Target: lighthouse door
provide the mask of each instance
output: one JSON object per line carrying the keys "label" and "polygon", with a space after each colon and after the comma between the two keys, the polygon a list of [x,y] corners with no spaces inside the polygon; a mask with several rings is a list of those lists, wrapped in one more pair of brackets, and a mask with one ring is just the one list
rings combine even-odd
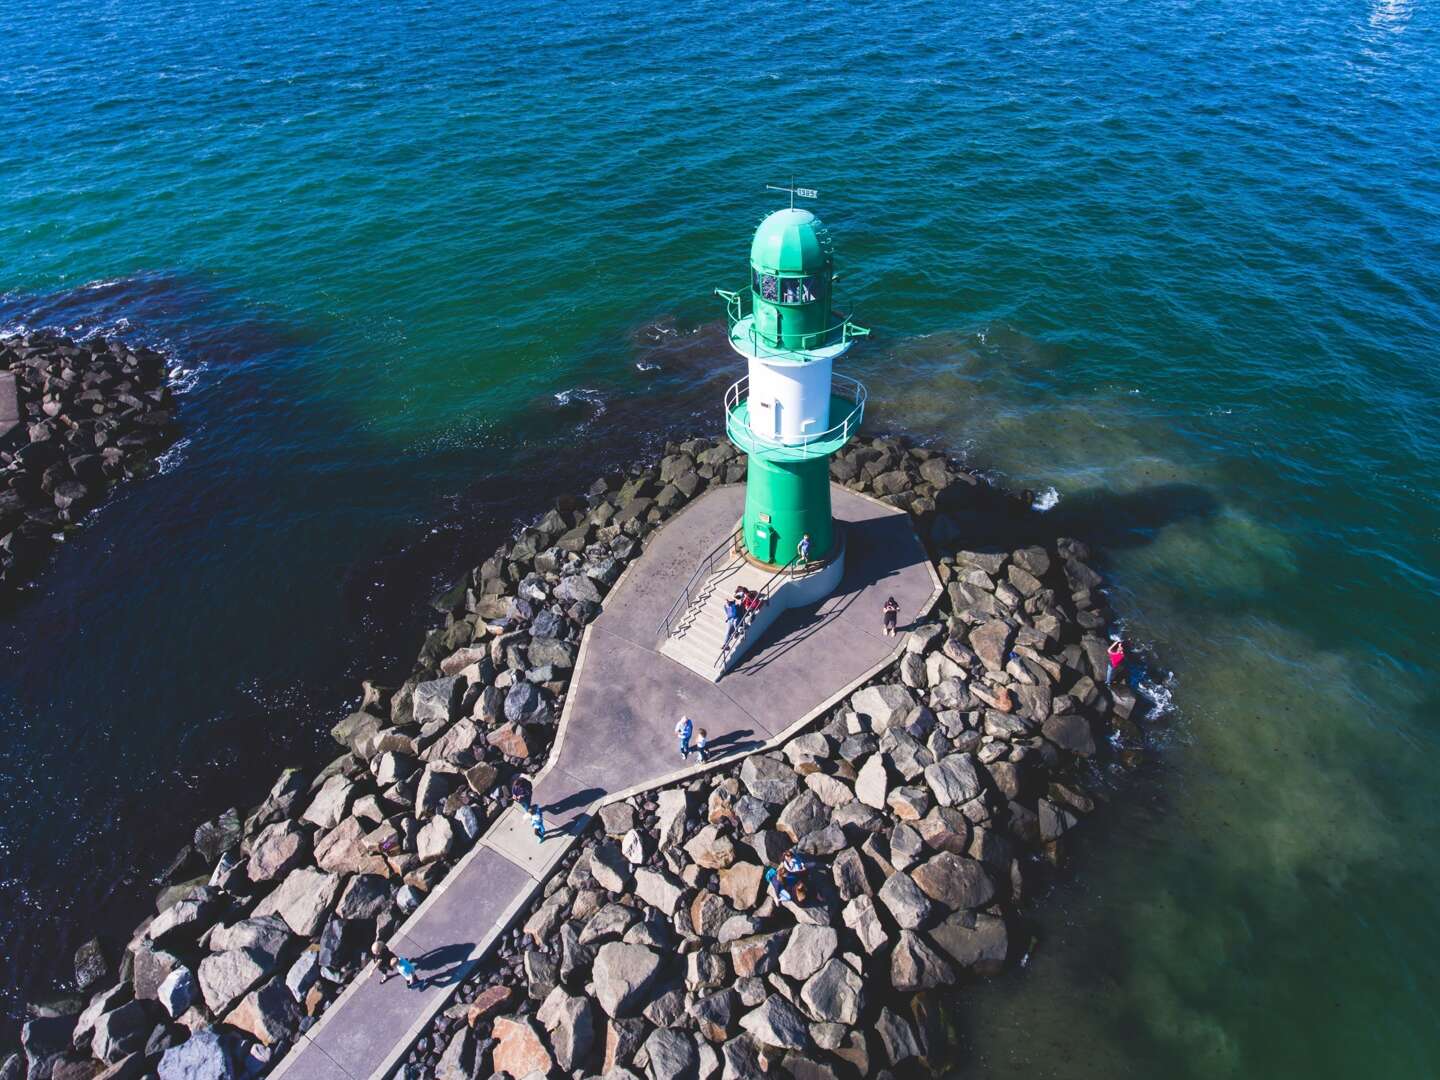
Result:
{"label": "lighthouse door", "polygon": [[777,397],[773,404],[772,412],[773,414],[773,433],[774,437],[777,441],[781,438],[782,432],[782,415],[784,407],[782,401]]}

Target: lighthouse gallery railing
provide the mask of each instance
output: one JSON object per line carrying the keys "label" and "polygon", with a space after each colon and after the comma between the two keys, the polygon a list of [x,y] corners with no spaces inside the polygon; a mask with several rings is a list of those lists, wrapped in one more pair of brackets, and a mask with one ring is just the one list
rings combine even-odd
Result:
{"label": "lighthouse gallery railing", "polygon": [[753,446],[760,450],[772,449],[788,451],[798,457],[831,453],[835,445],[842,445],[856,433],[862,423],[868,392],[863,384],[850,377],[832,373],[830,391],[832,406],[836,400],[854,403],[842,419],[827,429],[816,432],[806,431],[802,435],[770,437],[756,433],[748,424],[748,408],[743,418],[737,411],[740,405],[748,401],[748,375],[741,378],[726,391],[725,400],[727,434],[741,447]]}
{"label": "lighthouse gallery railing", "polygon": [[[790,358],[794,353],[814,351],[835,346],[871,334],[869,329],[854,322],[847,314],[838,322],[821,330],[796,336],[801,343],[795,347],[787,346],[781,339],[763,337],[753,322],[746,329],[746,340],[754,354],[761,357]],[[728,334],[733,338],[736,326],[752,315],[753,297],[751,290],[746,289],[736,292],[716,288],[714,293],[726,301]]]}

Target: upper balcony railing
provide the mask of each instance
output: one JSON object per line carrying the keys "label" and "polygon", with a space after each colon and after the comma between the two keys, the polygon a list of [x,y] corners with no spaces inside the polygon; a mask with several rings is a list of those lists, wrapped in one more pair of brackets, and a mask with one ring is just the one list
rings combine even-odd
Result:
{"label": "upper balcony railing", "polygon": [[[841,321],[821,330],[805,334],[785,334],[781,336],[767,336],[761,333],[753,320],[741,332],[741,336],[753,354],[760,357],[774,357],[778,359],[794,359],[796,353],[817,352],[842,346],[857,338],[869,335],[870,330],[857,324],[848,316],[839,317]],[[748,288],[735,292],[716,288],[715,293],[727,302],[727,329],[732,340],[736,340],[737,326],[752,316],[753,293]],[[787,339],[796,344],[786,344]]]}
{"label": "upper balcony railing", "polygon": [[727,434],[734,443],[747,453],[756,453],[774,460],[797,460],[834,453],[857,433],[862,421],[868,392],[862,383],[847,376],[832,373],[830,392],[830,416],[842,415],[839,421],[823,431],[806,431],[791,435],[768,435],[755,432],[750,426],[749,407],[749,376],[742,377],[728,389],[725,398]]}

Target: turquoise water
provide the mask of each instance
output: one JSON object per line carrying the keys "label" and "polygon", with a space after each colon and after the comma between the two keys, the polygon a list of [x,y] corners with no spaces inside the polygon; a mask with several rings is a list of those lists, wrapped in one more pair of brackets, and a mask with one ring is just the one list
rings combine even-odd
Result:
{"label": "turquoise water", "polygon": [[749,229],[776,201],[762,186],[791,176],[814,186],[840,249],[844,290],[876,333],[847,366],[872,388],[872,424],[935,439],[1010,484],[1055,492],[1054,525],[1103,544],[1130,634],[1174,669],[1155,751],[1138,774],[1113,778],[1112,803],[1040,916],[1041,941],[1025,968],[963,995],[959,1076],[1410,1076],[1440,1073],[1434,716],[1440,522],[1434,349],[1440,327],[1440,42],[1434,8],[1417,3],[1004,5],[718,6],[692,11],[543,3],[476,12],[455,6],[136,3],[12,5],[0,43],[0,324],[105,329],[168,345],[185,371],[185,439],[159,476],[117,494],[0,631],[0,909],[7,1002],[62,987],[69,951],[95,926],[118,938],[143,915],[155,875],[198,819],[254,798],[282,763],[324,760],[324,731],[367,675],[404,665],[426,620],[422,601],[522,516],[673,432],[718,428],[721,393],[739,368],[715,343],[713,287],[742,283]]}

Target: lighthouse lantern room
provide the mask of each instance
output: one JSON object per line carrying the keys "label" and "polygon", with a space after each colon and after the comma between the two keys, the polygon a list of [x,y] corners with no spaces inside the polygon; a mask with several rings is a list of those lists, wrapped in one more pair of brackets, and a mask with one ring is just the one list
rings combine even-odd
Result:
{"label": "lighthouse lantern room", "polygon": [[795,563],[823,563],[843,556],[843,545],[832,522],[828,459],[857,432],[863,416],[867,390],[856,380],[833,372],[833,362],[869,331],[835,311],[833,301],[834,261],[830,235],[812,211],[794,206],[794,197],[815,198],[814,190],[790,187],[791,206],[771,213],[759,225],[750,248],[750,284],[737,292],[715,290],[727,301],[730,345],[747,360],[747,375],[730,387],[725,399],[727,436],[749,458],[742,542],[751,559],[780,568]]}

